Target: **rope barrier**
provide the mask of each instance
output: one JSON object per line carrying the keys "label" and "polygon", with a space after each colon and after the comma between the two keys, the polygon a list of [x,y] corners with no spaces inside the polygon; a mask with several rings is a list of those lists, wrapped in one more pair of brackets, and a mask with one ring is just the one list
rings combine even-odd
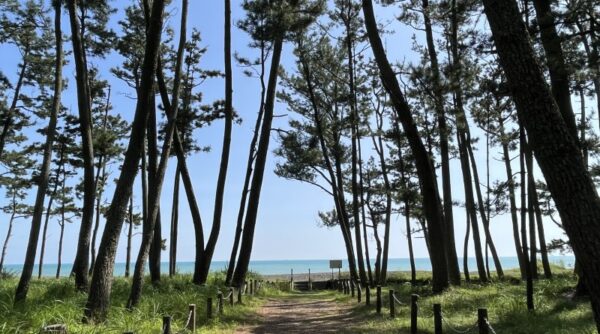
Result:
{"label": "rope barrier", "polygon": [[190,323],[192,320],[192,315],[193,311],[190,310],[188,313],[188,317],[185,325],[185,328],[188,328],[190,324]]}
{"label": "rope barrier", "polygon": [[496,332],[492,326],[489,322],[487,318],[486,317],[485,322],[488,328],[491,332],[493,334],[497,334]]}
{"label": "rope barrier", "polygon": [[233,289],[230,289],[229,292],[230,293],[222,298],[226,299],[230,298],[233,293]]}
{"label": "rope barrier", "polygon": [[396,304],[401,305],[408,305],[406,304],[401,301],[396,297],[395,292],[393,295],[393,298]]}
{"label": "rope barrier", "polygon": [[464,330],[460,330],[458,329],[454,326],[447,320],[446,319],[442,313],[442,320],[451,331],[460,334],[465,334],[470,332],[476,328],[477,328],[478,324],[476,321],[475,324],[468,328]]}

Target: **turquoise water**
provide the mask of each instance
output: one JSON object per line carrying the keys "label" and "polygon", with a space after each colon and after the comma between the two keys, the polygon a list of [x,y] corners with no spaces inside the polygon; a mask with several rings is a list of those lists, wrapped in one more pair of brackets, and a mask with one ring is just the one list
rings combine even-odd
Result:
{"label": "turquoise water", "polygon": [[[329,265],[329,260],[266,260],[262,261],[251,261],[250,266],[250,271],[265,275],[288,274],[293,269],[294,273],[307,273],[310,268],[312,273],[326,272],[330,272]],[[409,271],[411,266],[408,258],[391,258],[388,263],[388,271]],[[574,256],[550,256],[550,262],[556,264],[572,268],[574,264]],[[504,269],[518,268],[518,261],[516,257],[501,257],[501,262]],[[428,258],[416,258],[415,262],[417,270],[422,270],[427,271],[431,270],[431,265]],[[178,262],[177,269],[179,273],[193,273],[194,262]],[[47,264],[43,266],[42,272],[43,276],[54,276],[57,268],[56,264]],[[213,261],[211,271],[221,271],[227,268],[227,261]],[[125,269],[125,263],[116,263],[114,273],[117,277],[124,275]],[[22,265],[6,265],[6,270],[17,273],[21,271]],[[63,264],[61,271],[61,276],[65,276],[69,275],[71,268],[71,264]],[[468,264],[470,271],[476,271],[476,263],[474,258],[469,258]],[[161,272],[168,272],[168,263],[164,262],[161,265]],[[348,266],[347,261],[343,259],[343,264],[342,271],[347,270]],[[490,270],[494,270],[493,262],[490,257]],[[462,270],[462,259],[458,259]],[[37,275],[37,265],[34,272]],[[131,269],[133,272],[133,263]]]}

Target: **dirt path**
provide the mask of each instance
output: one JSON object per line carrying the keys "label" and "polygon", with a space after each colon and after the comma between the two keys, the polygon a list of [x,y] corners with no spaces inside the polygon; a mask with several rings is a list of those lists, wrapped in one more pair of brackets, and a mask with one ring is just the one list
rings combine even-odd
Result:
{"label": "dirt path", "polygon": [[264,306],[260,309],[256,325],[245,326],[238,329],[235,333],[239,334],[260,333],[258,334],[269,333],[339,333],[344,331],[348,326],[349,322],[352,318],[352,306],[348,304],[337,302],[329,296],[320,296],[317,294],[306,294],[301,295],[267,300]]}

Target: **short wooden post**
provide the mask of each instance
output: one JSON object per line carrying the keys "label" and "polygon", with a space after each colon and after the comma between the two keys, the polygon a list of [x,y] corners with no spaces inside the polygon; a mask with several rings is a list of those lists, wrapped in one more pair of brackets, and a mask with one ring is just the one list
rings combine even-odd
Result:
{"label": "short wooden post", "polygon": [[308,272],[308,288],[310,292],[312,289],[311,273],[311,269],[309,267]]}
{"label": "short wooden post", "polygon": [[434,319],[434,333],[437,334],[442,334],[443,332],[442,321],[442,317],[441,304],[435,304],[433,305]]}
{"label": "short wooden post", "polygon": [[361,303],[362,299],[362,289],[360,284],[357,284],[357,302],[360,303]]}
{"label": "short wooden post", "polygon": [[220,290],[217,294],[218,304],[218,311],[221,316],[223,313],[223,304],[224,300],[223,298],[223,294]]}
{"label": "short wooden post", "polygon": [[258,280],[254,280],[254,290],[255,294],[258,294],[259,285],[259,281]]}
{"label": "short wooden post", "polygon": [[368,307],[371,303],[370,298],[371,296],[370,289],[369,285],[366,285],[365,292],[365,303]]}
{"label": "short wooden post", "polygon": [[196,305],[194,304],[189,304],[189,321],[187,325],[187,329],[191,330],[194,334],[196,330]]}
{"label": "short wooden post", "polygon": [[171,316],[164,316],[163,319],[163,329],[162,333],[165,334],[171,334]]}
{"label": "short wooden post", "polygon": [[229,299],[230,306],[233,306],[234,304],[234,288],[230,288]]}
{"label": "short wooden post", "polygon": [[395,305],[394,290],[390,289],[389,292],[389,305],[390,317],[393,318],[395,317]]}
{"label": "short wooden post", "polygon": [[481,309],[478,309],[478,323],[479,333],[482,334],[488,334],[489,330],[487,322],[488,314],[487,309],[483,308],[479,308]]}
{"label": "short wooden post", "polygon": [[339,292],[343,292],[343,286],[342,282],[338,279],[336,282],[337,286]]}
{"label": "short wooden post", "polygon": [[418,302],[419,296],[415,294],[411,294],[411,329],[410,333],[412,334],[416,334],[417,332],[417,328],[418,308]]}
{"label": "short wooden post", "polygon": [[376,306],[377,314],[381,314],[382,303],[381,292],[381,287],[379,284],[376,289]]}
{"label": "short wooden post", "polygon": [[206,308],[207,318],[208,319],[212,319],[213,315],[212,306],[213,306],[213,302],[211,297],[208,297],[206,302],[207,302]]}
{"label": "short wooden post", "polygon": [[355,284],[354,280],[350,280],[351,297],[354,298],[355,296]]}
{"label": "short wooden post", "polygon": [[248,283],[247,279],[244,283],[244,293],[247,294],[248,292]]}
{"label": "short wooden post", "polygon": [[252,295],[254,294],[254,287],[253,280],[250,280],[249,283],[249,294]]}
{"label": "short wooden post", "polygon": [[238,303],[241,304],[243,303],[242,296],[242,288],[239,288],[238,291]]}

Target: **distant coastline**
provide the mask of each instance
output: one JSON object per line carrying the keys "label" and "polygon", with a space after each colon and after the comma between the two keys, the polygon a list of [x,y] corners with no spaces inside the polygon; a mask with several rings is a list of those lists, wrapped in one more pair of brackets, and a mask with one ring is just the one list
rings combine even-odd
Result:
{"label": "distant coastline", "polygon": [[[262,275],[290,275],[292,270],[297,274],[306,274],[309,270],[313,273],[330,273],[329,260],[319,259],[317,260],[256,260],[250,262],[250,271]],[[410,271],[410,263],[408,258],[390,258],[388,264],[388,271]],[[573,268],[575,259],[572,255],[556,255],[548,257],[551,263],[563,266],[569,268]],[[182,274],[193,273],[194,262],[185,261],[177,263],[177,271]],[[509,269],[518,268],[518,261],[516,257],[501,257],[500,260],[504,269]],[[431,266],[428,258],[416,258],[415,263],[416,269],[420,271],[431,271]],[[44,264],[42,271],[42,276],[54,277],[56,273],[57,264]],[[221,271],[226,269],[228,264],[227,261],[213,261],[211,268],[212,271]],[[115,263],[114,276],[123,276],[125,271],[125,263]],[[5,265],[5,270],[18,274],[21,270],[23,265],[13,264]],[[62,264],[61,276],[68,276],[71,270],[71,264]],[[476,269],[476,265],[475,258],[469,257],[468,262],[469,270],[472,271]],[[168,262],[161,262],[161,271],[164,273],[168,272]],[[346,260],[343,260],[342,273],[348,269],[348,264]],[[492,259],[490,257],[490,270],[495,270]],[[462,258],[458,259],[462,269]],[[133,262],[130,267],[133,271]],[[370,261],[374,264],[374,259]]]}

